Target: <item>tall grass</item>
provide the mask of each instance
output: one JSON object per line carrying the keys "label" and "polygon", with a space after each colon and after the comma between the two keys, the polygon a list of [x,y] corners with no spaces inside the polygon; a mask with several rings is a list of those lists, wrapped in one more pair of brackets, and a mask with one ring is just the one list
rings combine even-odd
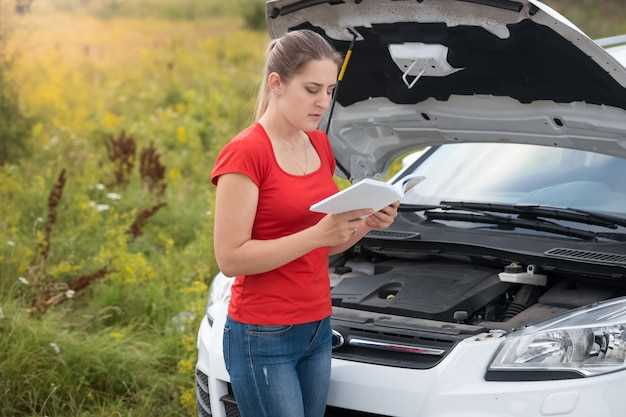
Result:
{"label": "tall grass", "polygon": [[104,19],[108,19],[116,17],[148,18],[155,18],[179,20],[197,20],[227,16],[232,17],[241,16],[251,29],[264,27],[264,0],[236,0],[232,1],[208,0],[136,0],[129,1],[119,0],[37,0],[34,5],[35,10],[41,12],[55,11],[88,14]]}
{"label": "tall grass", "polygon": [[27,154],[29,150],[28,141],[31,125],[31,120],[25,116],[22,110],[18,94],[10,76],[11,61],[7,55],[6,46],[12,23],[12,14],[10,9],[7,4],[2,3],[0,6],[0,166],[13,161]]}
{"label": "tall grass", "polygon": [[116,330],[112,328],[84,331],[84,322],[99,320],[99,316],[68,320],[69,311],[52,312],[40,320],[32,320],[18,304],[4,300],[4,318],[0,323],[0,414],[8,416],[33,415],[57,415],[61,416],[98,415],[150,415],[158,410],[161,415],[176,416],[185,415],[177,400],[179,394],[177,388],[184,383],[185,374],[174,372],[179,358],[185,354],[179,342],[180,335],[173,330],[160,336],[129,326]]}
{"label": "tall grass", "polygon": [[28,139],[30,135],[30,130],[32,126],[32,120],[24,115],[20,105],[19,98],[14,85],[9,78],[8,73],[10,70],[10,63],[0,59],[0,166],[9,162],[13,162],[29,153],[29,146]]}
{"label": "tall grass", "polygon": [[[212,0],[139,0],[126,1],[122,0],[36,0],[33,7],[37,11],[56,11],[91,14],[100,18],[126,17],[141,18],[157,18],[183,20],[191,20],[222,16],[241,17],[247,26],[252,29],[264,27],[264,0],[236,0],[232,1]],[[586,32],[593,37],[603,37],[617,34],[626,33],[626,10],[623,0],[542,0],[547,4],[556,9],[582,28]]]}
{"label": "tall grass", "polygon": [[[28,157],[0,167],[0,412],[1,416],[195,415],[193,365],[195,361],[195,335],[205,307],[207,285],[217,270],[212,251],[212,189],[207,181],[213,158],[225,141],[251,121],[266,37],[243,29],[240,19],[226,17],[198,21],[115,18],[106,21],[90,15],[35,11],[18,22],[5,51],[15,61],[9,73],[26,116],[34,121],[26,135],[36,151]],[[54,222],[50,223],[50,194],[61,171],[65,172],[64,188],[54,207]],[[72,294],[73,285],[103,269],[106,274]],[[118,158],[109,145],[120,138],[134,146],[121,146],[129,156]]]}

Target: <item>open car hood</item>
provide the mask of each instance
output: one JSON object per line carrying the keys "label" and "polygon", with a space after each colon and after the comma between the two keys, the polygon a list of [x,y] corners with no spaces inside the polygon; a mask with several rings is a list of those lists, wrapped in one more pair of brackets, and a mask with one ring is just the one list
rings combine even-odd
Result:
{"label": "open car hood", "polygon": [[555,11],[534,0],[291,0],[267,1],[268,28],[272,37],[278,37],[290,30],[311,29],[323,35],[337,50],[345,53],[354,39],[353,53],[340,87],[329,133],[337,160],[355,180],[383,173],[394,158],[419,146],[465,142],[498,142],[535,144],[579,149],[626,157],[626,68],[615,58]]}

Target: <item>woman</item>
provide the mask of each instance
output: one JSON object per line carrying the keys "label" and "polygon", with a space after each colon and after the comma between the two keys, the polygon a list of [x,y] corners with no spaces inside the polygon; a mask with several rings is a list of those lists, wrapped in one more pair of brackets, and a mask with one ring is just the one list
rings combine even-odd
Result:
{"label": "woman", "polygon": [[224,275],[235,277],[223,339],[224,357],[241,417],[321,417],[324,413],[330,374],[331,348],[331,305],[328,269],[328,255],[345,251],[370,230],[388,228],[397,214],[397,203],[373,214],[371,210],[361,210],[326,216],[308,211],[310,205],[338,191],[332,179],[335,167],[331,146],[325,134],[317,129],[324,112],[328,109],[336,82],[340,56],[319,34],[305,30],[291,32],[270,43],[255,123],[235,137],[221,150],[211,174],[212,182],[217,185],[214,236],[215,256]]}

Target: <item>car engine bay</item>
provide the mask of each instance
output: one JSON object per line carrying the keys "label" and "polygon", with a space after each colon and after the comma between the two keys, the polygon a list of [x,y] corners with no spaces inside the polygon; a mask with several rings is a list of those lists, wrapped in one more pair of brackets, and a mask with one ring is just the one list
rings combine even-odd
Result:
{"label": "car engine bay", "polygon": [[369,258],[361,255],[331,268],[332,303],[334,307],[382,314],[464,325],[478,326],[488,330],[496,329],[509,331],[551,318],[567,311],[612,298],[626,295],[626,289],[614,283],[590,279],[584,276],[563,275],[552,271],[543,276],[540,265],[523,266],[514,262],[505,266],[481,264],[471,257],[425,256],[419,260]]}

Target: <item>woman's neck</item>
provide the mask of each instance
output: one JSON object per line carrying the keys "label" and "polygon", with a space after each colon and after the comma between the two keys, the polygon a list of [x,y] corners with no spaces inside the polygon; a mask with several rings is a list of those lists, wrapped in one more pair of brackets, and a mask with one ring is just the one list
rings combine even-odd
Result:
{"label": "woman's neck", "polygon": [[290,123],[283,115],[278,112],[270,105],[268,108],[258,121],[261,124],[272,139],[278,140],[291,143],[296,143],[302,139],[302,130]]}

